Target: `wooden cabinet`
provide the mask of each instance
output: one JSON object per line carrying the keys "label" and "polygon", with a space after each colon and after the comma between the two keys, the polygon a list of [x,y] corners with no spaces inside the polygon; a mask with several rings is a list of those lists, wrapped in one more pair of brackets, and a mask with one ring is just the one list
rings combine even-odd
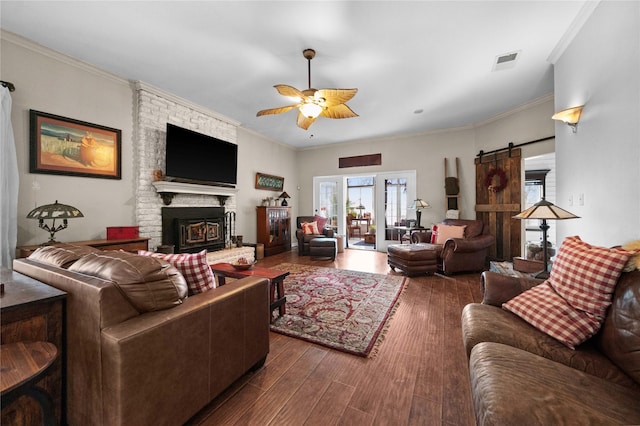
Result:
{"label": "wooden cabinet", "polygon": [[[100,240],[92,240],[84,241],[68,242],[65,244],[84,245],[88,245],[103,250],[122,250],[136,253],[139,250],[148,250],[148,242],[149,238],[141,238],[125,239],[114,239],[110,240],[106,239]],[[31,245],[29,246],[18,246],[16,252],[16,257],[21,258],[27,257],[41,245]]]}
{"label": "wooden cabinet", "polygon": [[259,206],[257,209],[257,242],[264,244],[264,252],[265,256],[269,256],[291,250],[291,222],[290,207],[273,207]]}
{"label": "wooden cabinet", "polygon": [[[48,393],[53,402],[56,419],[55,424],[65,424],[63,407],[64,391],[62,374],[65,354],[63,331],[64,304],[66,293],[24,275],[2,268],[0,272],[0,280],[4,285],[4,291],[0,298],[0,314],[2,318],[0,340],[1,344],[31,341],[45,341],[54,344],[58,351],[58,357],[37,384]],[[2,407],[0,424],[41,425],[40,406],[31,398],[22,396],[8,405]]]}

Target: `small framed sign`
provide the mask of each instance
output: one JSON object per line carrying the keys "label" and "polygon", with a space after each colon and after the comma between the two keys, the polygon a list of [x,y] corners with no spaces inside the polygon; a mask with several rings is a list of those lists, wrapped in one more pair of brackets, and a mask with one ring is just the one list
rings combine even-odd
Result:
{"label": "small framed sign", "polygon": [[261,173],[256,173],[255,189],[260,189],[276,191],[282,191],[284,184],[284,177],[275,176]]}

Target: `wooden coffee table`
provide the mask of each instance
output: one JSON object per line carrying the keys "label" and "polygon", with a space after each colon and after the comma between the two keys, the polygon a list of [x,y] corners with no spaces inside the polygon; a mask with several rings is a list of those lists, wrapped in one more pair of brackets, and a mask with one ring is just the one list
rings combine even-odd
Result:
{"label": "wooden coffee table", "polygon": [[239,279],[247,277],[253,277],[268,278],[270,285],[270,309],[272,313],[275,309],[279,309],[280,317],[286,313],[286,298],[284,294],[284,286],[283,284],[285,277],[289,275],[289,271],[284,271],[256,266],[246,270],[238,270],[228,263],[217,263],[209,265],[213,273],[217,276],[219,285],[224,285],[226,277]]}

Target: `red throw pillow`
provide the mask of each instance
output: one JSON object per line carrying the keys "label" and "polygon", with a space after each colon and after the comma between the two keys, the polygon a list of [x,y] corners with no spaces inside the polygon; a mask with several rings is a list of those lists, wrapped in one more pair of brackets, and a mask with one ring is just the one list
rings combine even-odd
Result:
{"label": "red throw pillow", "polygon": [[610,305],[615,286],[624,266],[631,254],[625,250],[591,246],[576,236],[565,239],[555,259],[549,280],[517,296],[502,306],[517,315],[535,327],[553,337],[572,349],[597,333],[604,321],[606,311]]}
{"label": "red throw pillow", "polygon": [[198,253],[192,253],[166,254],[146,251],[144,250],[138,250],[139,255],[155,257],[163,259],[171,264],[182,273],[186,281],[191,295],[197,294],[217,287],[215,277],[208,264],[206,259],[207,251],[203,250]]}
{"label": "red throw pillow", "polygon": [[432,231],[430,243],[432,244],[436,244],[438,235],[438,227],[437,225],[433,225],[432,227]]}
{"label": "red throw pillow", "polygon": [[318,215],[314,215],[313,221],[317,222],[317,227],[320,232],[318,233],[323,233],[321,232],[325,229],[326,223],[329,220],[326,218]]}

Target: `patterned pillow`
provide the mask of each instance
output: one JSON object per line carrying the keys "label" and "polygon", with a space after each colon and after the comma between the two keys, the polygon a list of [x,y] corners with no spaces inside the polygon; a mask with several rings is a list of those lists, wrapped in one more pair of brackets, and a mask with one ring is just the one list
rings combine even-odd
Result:
{"label": "patterned pillow", "polygon": [[598,332],[604,320],[617,281],[630,253],[623,250],[591,246],[576,236],[565,239],[554,262],[550,277],[547,281],[517,296],[503,305],[504,308],[519,316],[535,327],[553,337],[572,349]]}
{"label": "patterned pillow", "polygon": [[594,246],[582,241],[577,235],[565,239],[556,258],[548,281],[558,294],[562,297],[573,307],[603,320],[611,303],[612,295],[623,268],[632,253],[618,248],[612,249]]}
{"label": "patterned pillow", "polygon": [[436,244],[443,244],[450,238],[464,238],[464,231],[467,225],[460,226],[440,224],[439,223],[437,235]]}
{"label": "patterned pillow", "polygon": [[307,222],[301,224],[304,234],[307,235],[315,235],[320,234],[316,220],[315,222],[311,222],[307,223]]}
{"label": "patterned pillow", "polygon": [[208,264],[206,258],[207,250],[202,250],[201,252],[192,254],[188,253],[172,254],[167,254],[138,250],[138,255],[149,256],[164,259],[178,269],[184,277],[188,286],[190,295],[198,294],[217,287],[215,277]]}
{"label": "patterned pillow", "polygon": [[328,219],[324,217],[318,215],[314,215],[313,219],[316,223],[317,221],[317,229],[321,231],[325,229],[326,223]]}
{"label": "patterned pillow", "polygon": [[563,298],[558,295],[548,283],[544,282],[524,292],[502,305],[503,308],[517,315],[530,324],[572,349],[592,336],[598,331],[601,325],[594,317],[572,307]]}

